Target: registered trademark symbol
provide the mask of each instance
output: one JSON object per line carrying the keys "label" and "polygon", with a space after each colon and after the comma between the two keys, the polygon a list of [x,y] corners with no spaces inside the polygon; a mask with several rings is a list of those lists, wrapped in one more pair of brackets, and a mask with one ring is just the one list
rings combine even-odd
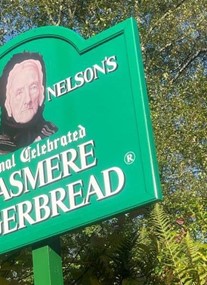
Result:
{"label": "registered trademark symbol", "polygon": [[130,164],[132,164],[135,160],[136,157],[134,152],[130,151],[131,152],[127,152],[124,157],[124,159],[125,163],[129,165]]}

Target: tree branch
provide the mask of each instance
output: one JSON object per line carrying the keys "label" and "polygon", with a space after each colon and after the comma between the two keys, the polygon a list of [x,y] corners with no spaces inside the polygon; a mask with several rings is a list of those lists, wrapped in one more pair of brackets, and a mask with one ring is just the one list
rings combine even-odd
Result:
{"label": "tree branch", "polygon": [[60,1],[59,6],[58,16],[58,20],[56,21],[54,20],[49,7],[47,3],[45,3],[45,9],[52,25],[59,26],[61,22],[61,15],[63,7],[63,1],[64,0]]}
{"label": "tree branch", "polygon": [[181,65],[181,66],[174,78],[172,79],[170,83],[172,84],[173,83],[177,80],[180,75],[194,60],[201,54],[207,52],[207,48],[203,48],[197,51],[193,54],[190,55],[187,59],[183,65]]}
{"label": "tree branch", "polygon": [[156,23],[150,28],[147,34],[147,38],[156,27],[160,22],[173,12],[181,6],[186,0],[183,0],[175,6],[174,9],[171,9],[166,12],[162,17],[158,19]]}
{"label": "tree branch", "polygon": [[[178,38],[176,38],[171,42],[167,43],[164,47],[160,48],[159,52],[161,52],[165,50],[167,48],[171,46],[176,43],[176,45],[181,41],[188,37],[188,36],[192,34],[192,30],[190,29],[186,32],[185,33],[185,34]],[[197,30],[198,28],[201,22],[202,24],[205,20],[204,16],[201,15],[199,20],[199,17],[196,22],[196,24],[194,29],[196,32],[196,28]]]}

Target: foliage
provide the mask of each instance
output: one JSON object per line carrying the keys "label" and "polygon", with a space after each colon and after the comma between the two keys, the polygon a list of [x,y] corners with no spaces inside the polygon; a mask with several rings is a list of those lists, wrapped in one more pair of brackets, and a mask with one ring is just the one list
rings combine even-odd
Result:
{"label": "foliage", "polygon": [[[30,285],[32,280],[31,271],[32,262],[31,259],[31,250],[26,249],[28,250],[23,250],[8,254],[6,254],[0,257],[0,284],[3,285],[5,281],[5,285],[14,285],[19,284]],[[23,281],[20,284],[19,281]]]}
{"label": "foliage", "polygon": [[[148,91],[160,169],[160,174],[164,195],[164,200],[161,205],[144,209],[141,213],[137,212],[107,221],[62,237],[63,261],[65,284],[86,284],[159,285],[207,285],[207,216],[206,205],[207,153],[206,124],[207,106],[205,94],[207,89],[206,24],[206,1],[178,0],[117,0],[113,1],[103,0],[46,0],[42,1],[26,0],[1,0],[0,45],[22,32],[35,27],[49,25],[61,25],[74,30],[86,38],[90,37],[130,16],[134,16],[139,25]],[[31,261],[30,251],[25,250],[0,257],[0,285],[17,283],[23,285],[32,284]]]}
{"label": "foliage", "polygon": [[187,228],[182,225],[180,228],[173,227],[168,216],[163,210],[160,205],[156,205],[152,213],[152,217],[151,222],[152,226],[151,230],[153,234],[155,234],[157,238],[156,241],[158,245],[158,258],[159,262],[156,269],[161,281],[166,285],[179,284],[185,285],[192,284],[207,284],[207,257],[206,259],[207,251],[207,246],[201,243],[195,242],[191,237],[189,232]]}

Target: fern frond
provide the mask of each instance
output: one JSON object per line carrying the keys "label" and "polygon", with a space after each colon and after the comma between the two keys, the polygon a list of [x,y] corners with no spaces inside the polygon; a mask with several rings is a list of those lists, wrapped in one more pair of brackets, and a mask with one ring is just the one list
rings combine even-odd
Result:
{"label": "fern frond", "polygon": [[186,254],[188,255],[188,259],[189,263],[188,266],[193,274],[197,279],[199,285],[206,285],[207,283],[207,257],[206,259],[207,253],[206,246],[201,244],[201,243],[195,241],[191,238],[189,233],[188,232],[183,242],[185,244]]}
{"label": "fern frond", "polygon": [[185,254],[184,245],[180,242],[177,241],[177,233],[173,227],[172,223],[160,204],[156,204],[152,213],[152,231],[156,234],[159,251],[158,256],[161,265],[165,267],[167,271],[163,274],[164,276],[169,275],[173,281],[169,281],[172,283],[175,282],[175,284],[184,285],[192,284],[192,279],[190,273],[186,271],[186,267],[188,263],[188,258]]}

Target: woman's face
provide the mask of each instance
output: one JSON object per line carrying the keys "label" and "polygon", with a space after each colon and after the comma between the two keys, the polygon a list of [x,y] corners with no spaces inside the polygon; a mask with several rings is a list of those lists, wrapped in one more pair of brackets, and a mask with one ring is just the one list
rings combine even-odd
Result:
{"label": "woman's face", "polygon": [[32,120],[32,119],[37,112],[40,104],[40,101],[44,92],[44,88],[39,77],[39,70],[33,65],[27,64],[29,65],[25,65],[20,69],[18,68],[13,74],[9,92],[9,98],[8,102],[10,106],[11,115],[17,123],[26,123]]}

